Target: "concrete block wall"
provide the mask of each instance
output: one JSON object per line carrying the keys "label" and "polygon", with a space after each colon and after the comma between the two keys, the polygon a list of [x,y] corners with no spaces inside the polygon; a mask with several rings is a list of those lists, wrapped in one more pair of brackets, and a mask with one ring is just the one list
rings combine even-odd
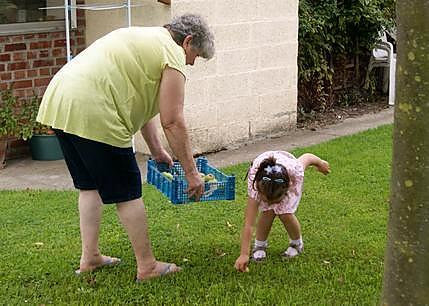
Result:
{"label": "concrete block wall", "polygon": [[225,147],[229,147],[261,137],[267,137],[285,133],[296,126],[297,86],[298,0],[245,0],[241,1],[227,0],[206,1],[202,0],[177,0],[172,2],[172,14],[177,15],[188,12],[199,13],[205,17],[214,30],[217,49],[215,58],[208,62],[200,61],[193,67],[189,67],[189,77],[186,87],[186,100],[185,107],[186,117],[193,143],[195,153],[215,151]]}
{"label": "concrete block wall", "polygon": [[[133,8],[133,25],[152,26],[161,26],[170,20],[172,16],[188,13],[196,13],[205,17],[215,33],[217,54],[211,61],[197,60],[193,67],[188,67],[186,87],[185,115],[195,154],[214,151],[227,147],[232,147],[262,137],[267,137],[285,133],[296,126],[297,86],[298,0],[172,0],[170,7],[152,0],[141,0],[142,7]],[[125,10],[113,12],[96,12],[87,14],[87,44],[113,29],[124,26]],[[150,153],[140,135],[136,135],[136,146],[138,152]],[[87,4],[96,3],[98,0],[86,0]],[[160,135],[164,135],[160,127]]]}
{"label": "concrete block wall", "polygon": [[[86,16],[86,37],[87,45],[89,45],[97,39],[114,30],[119,28],[128,26],[127,9],[125,8],[121,8],[119,9],[109,10],[87,11]],[[159,3],[155,0],[133,0],[131,4],[135,4],[139,5],[131,8],[131,20],[133,26],[159,26],[168,22],[171,17],[171,9],[169,5]],[[102,3],[104,1],[96,0],[86,0],[85,3],[89,5],[94,5]],[[109,1],[109,3],[123,4],[125,2],[121,0],[114,1]]]}

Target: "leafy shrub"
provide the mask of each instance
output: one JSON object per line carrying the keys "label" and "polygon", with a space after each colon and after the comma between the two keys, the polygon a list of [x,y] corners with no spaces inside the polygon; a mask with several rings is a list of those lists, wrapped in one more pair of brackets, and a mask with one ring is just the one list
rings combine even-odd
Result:
{"label": "leafy shrub", "polygon": [[13,89],[11,88],[0,92],[0,136],[10,136],[26,140],[30,138],[35,134],[51,134],[52,130],[48,127],[36,121],[36,119],[40,103],[40,98],[35,95],[31,98],[26,100],[20,100],[15,96],[13,94]]}
{"label": "leafy shrub", "polygon": [[30,138],[36,134],[40,135],[41,134],[50,134],[53,132],[50,127],[42,124],[36,121],[37,116],[41,98],[35,95],[30,99],[22,102],[21,109],[19,124],[20,128],[19,129],[19,137],[25,140]]}
{"label": "leafy shrub", "polygon": [[18,115],[16,110],[17,104],[17,98],[13,96],[11,90],[6,90],[0,93],[0,136],[13,136],[17,133],[18,125]]}
{"label": "leafy shrub", "polygon": [[[298,108],[302,111],[307,112],[311,110],[323,110],[329,108],[335,103],[333,93],[335,68],[341,65],[342,58],[368,57],[369,51],[374,45],[382,28],[391,28],[394,24],[395,0],[347,0],[343,1],[329,0],[322,1],[316,0],[299,0],[299,39],[298,62],[298,81],[299,95]],[[356,86],[360,87],[360,81],[358,77]]]}

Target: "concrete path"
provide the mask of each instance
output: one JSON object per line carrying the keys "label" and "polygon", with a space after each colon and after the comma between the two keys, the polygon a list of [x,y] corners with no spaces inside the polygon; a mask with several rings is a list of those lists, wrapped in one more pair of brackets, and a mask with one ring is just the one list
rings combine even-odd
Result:
{"label": "concrete path", "polygon": [[[211,165],[218,167],[222,167],[250,161],[260,153],[267,150],[291,150],[295,148],[309,146],[330,140],[339,137],[353,134],[393,122],[393,108],[389,108],[378,113],[365,115],[360,117],[347,119],[336,125],[328,126],[322,129],[316,131],[304,130],[298,130],[288,133],[288,135],[276,138],[262,140],[252,143],[247,144],[236,149],[230,149],[223,151],[206,155]],[[73,185],[64,161],[34,161],[29,158],[8,161],[6,168],[0,171],[0,190],[10,190],[35,189],[52,190],[73,189]],[[142,177],[145,178],[147,156],[138,153],[137,158],[139,166],[142,172]]]}

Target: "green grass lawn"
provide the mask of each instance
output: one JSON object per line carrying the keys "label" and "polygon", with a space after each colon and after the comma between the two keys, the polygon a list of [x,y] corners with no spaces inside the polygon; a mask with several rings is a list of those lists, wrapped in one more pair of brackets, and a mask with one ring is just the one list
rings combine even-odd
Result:
{"label": "green grass lawn", "polygon": [[249,164],[243,164],[223,169],[227,173],[236,174],[236,201],[206,202],[175,206],[149,185],[144,185],[144,197],[148,214],[151,238],[156,256],[160,260],[176,262],[184,268],[182,273],[138,284],[133,283],[136,271],[134,257],[125,232],[118,220],[114,206],[105,206],[100,244],[103,253],[122,258],[123,264],[117,267],[104,269],[79,278],[72,273],[78,265],[80,253],[80,242],[76,192],[0,191],[0,289],[1,305],[39,305],[44,304],[67,305],[104,305],[108,304],[159,305],[377,305],[381,291],[386,230],[391,156],[391,124],[353,136],[341,138],[319,145],[293,151],[298,155],[305,152],[313,152],[331,163],[331,174],[325,177],[310,168],[306,173],[304,192],[297,214],[302,226],[305,250],[301,257],[290,260],[281,259],[280,254],[288,245],[287,234],[277,219],[269,238],[268,260],[264,263],[250,265],[250,273],[237,273],[232,265],[239,254],[241,229],[246,201],[246,183],[244,179]]}

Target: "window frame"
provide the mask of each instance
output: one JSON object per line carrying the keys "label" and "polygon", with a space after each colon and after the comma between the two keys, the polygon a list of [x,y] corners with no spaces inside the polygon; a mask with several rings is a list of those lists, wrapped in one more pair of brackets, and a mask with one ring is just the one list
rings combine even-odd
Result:
{"label": "window frame", "polygon": [[65,31],[65,20],[56,20],[54,21],[50,21],[30,22],[20,23],[0,24],[0,36],[15,35],[24,34],[43,33],[50,32]]}

